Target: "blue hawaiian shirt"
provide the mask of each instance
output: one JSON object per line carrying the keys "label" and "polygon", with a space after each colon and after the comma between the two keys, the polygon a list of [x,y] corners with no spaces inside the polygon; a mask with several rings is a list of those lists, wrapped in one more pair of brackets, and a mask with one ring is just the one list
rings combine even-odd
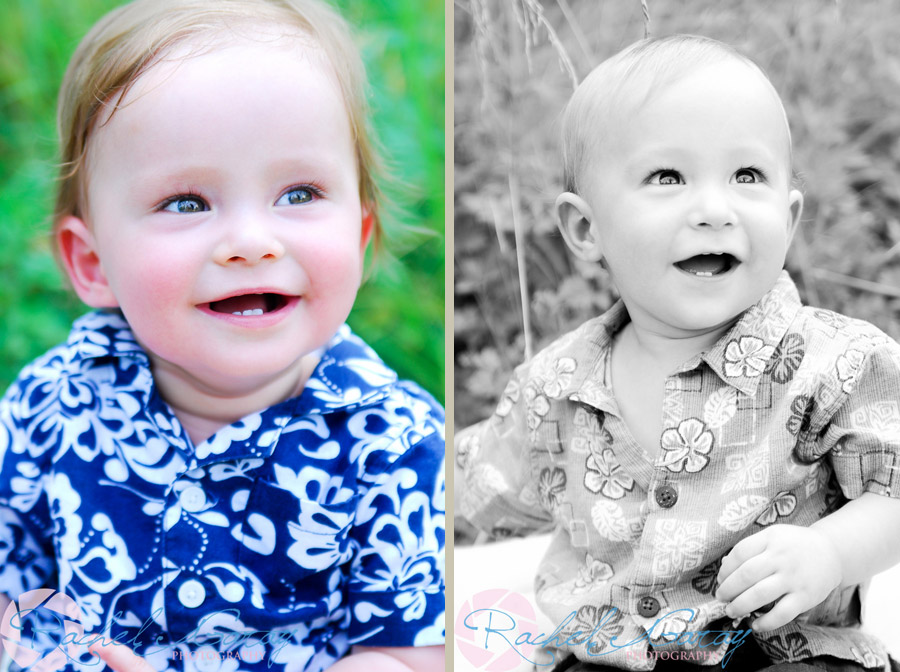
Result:
{"label": "blue hawaiian shirt", "polygon": [[[444,642],[444,412],[419,386],[402,381],[345,325],[334,335],[301,395],[237,421],[195,447],[155,388],[148,360],[120,313],[94,312],[76,321],[68,341],[27,366],[0,405],[0,590],[15,600],[34,598],[34,590],[45,586],[65,593],[78,608],[73,620],[84,637],[38,631],[30,646],[92,642],[97,632],[133,648],[158,670],[323,670],[358,643],[373,646],[426,646]],[[81,644],[65,669],[100,669]]]}

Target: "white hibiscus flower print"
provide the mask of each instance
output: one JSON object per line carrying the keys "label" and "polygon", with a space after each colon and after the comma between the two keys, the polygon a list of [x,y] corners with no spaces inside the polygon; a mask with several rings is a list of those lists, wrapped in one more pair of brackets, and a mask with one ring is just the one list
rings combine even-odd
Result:
{"label": "white hibiscus flower print", "polygon": [[663,451],[658,464],[667,468],[673,472],[683,472],[695,473],[704,469],[709,462],[709,456],[714,444],[714,438],[712,433],[703,422],[695,418],[689,418],[682,421],[677,428],[666,429],[661,436],[661,447]]}
{"label": "white hibiscus flower print", "polygon": [[599,493],[611,499],[620,499],[633,489],[634,481],[623,469],[616,459],[612,450],[607,448],[598,455],[592,454],[588,456],[586,466],[587,470],[584,479],[584,486],[593,493]]}
{"label": "white hibiscus flower print", "polygon": [[842,384],[842,390],[846,393],[850,393],[855,386],[857,378],[861,369],[864,358],[864,354],[858,350],[852,349],[839,357],[836,363],[837,374]]}
{"label": "white hibiscus flower print", "polygon": [[732,341],[726,346],[725,355],[726,361],[724,367],[725,375],[729,377],[759,377],[764,371],[768,361],[774,353],[774,346],[766,345],[762,339],[752,336],[745,336],[736,341]]}

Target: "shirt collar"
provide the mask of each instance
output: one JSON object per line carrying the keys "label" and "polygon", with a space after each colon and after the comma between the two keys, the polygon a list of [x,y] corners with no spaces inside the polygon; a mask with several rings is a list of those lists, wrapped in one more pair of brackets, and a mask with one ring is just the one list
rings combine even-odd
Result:
{"label": "shirt collar", "polygon": [[[317,410],[325,412],[348,407],[358,407],[375,402],[390,394],[390,388],[397,380],[396,373],[388,367],[368,345],[352,332],[348,325],[343,324],[323,350],[318,364],[307,383],[303,392],[296,400],[308,413]],[[129,359],[149,368],[149,358],[135,338],[130,326],[119,311],[95,311],[76,320],[67,342],[73,362],[104,358]]]}
{"label": "shirt collar", "polygon": [[697,367],[701,358],[727,384],[750,396],[754,395],[761,378],[768,368],[781,342],[802,306],[796,287],[786,271],[782,271],[773,288],[758,302],[747,310],[732,328],[709,351],[686,363],[681,370],[685,371]]}
{"label": "shirt collar", "polygon": [[[727,384],[753,397],[761,377],[802,305],[796,287],[786,271],[782,271],[774,286],[761,300],[746,311],[726,334],[716,342],[712,349],[688,360],[678,371],[685,372],[696,368],[704,361]],[[562,394],[574,401],[583,402],[601,410],[612,411],[617,407],[606,378],[607,364],[614,336],[628,321],[627,309],[620,300],[604,314],[587,322],[570,335],[557,342],[559,348],[574,354],[580,364]]]}
{"label": "shirt collar", "polygon": [[[264,457],[272,452],[278,437],[291,419],[303,415],[332,413],[342,409],[348,411],[377,403],[390,395],[398,376],[344,323],[323,349],[319,362],[300,395],[248,416],[227,427],[196,448],[198,461],[191,466],[227,459]],[[75,321],[67,343],[70,363],[111,360],[115,370],[115,384],[139,393],[148,411],[156,420],[160,430],[172,444],[184,450],[189,450],[181,431],[167,419],[163,401],[154,393],[149,358],[136,339],[127,322],[119,311],[94,311]]]}
{"label": "shirt collar", "polygon": [[608,365],[614,335],[630,320],[623,301],[619,300],[604,314],[587,322],[557,343],[564,348],[570,344],[580,352],[574,356],[579,364],[569,384],[562,394],[575,402],[585,403],[602,411],[617,413],[617,405],[607,380]]}
{"label": "shirt collar", "polygon": [[298,400],[299,406],[306,412],[328,412],[340,409],[349,410],[379,402],[391,394],[391,389],[397,381],[397,374],[385,364],[369,346],[351,331],[348,325],[343,324],[326,347],[315,370],[306,384]]}
{"label": "shirt collar", "polygon": [[149,359],[138,342],[121,312],[117,310],[97,310],[78,318],[74,323],[67,342],[72,362],[86,361],[93,359],[116,358],[127,358],[149,367]]}

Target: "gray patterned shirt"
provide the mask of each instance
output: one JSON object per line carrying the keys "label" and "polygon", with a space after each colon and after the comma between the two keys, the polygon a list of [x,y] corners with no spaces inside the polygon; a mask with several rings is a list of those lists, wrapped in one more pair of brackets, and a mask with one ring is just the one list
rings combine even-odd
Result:
{"label": "gray patterned shirt", "polygon": [[900,346],[870,324],[802,305],[790,277],[784,272],[772,290],[708,351],[693,358],[666,379],[660,452],[653,460],[638,445],[622,419],[606,378],[614,334],[629,320],[623,303],[567,334],[516,370],[492,418],[457,434],[457,455],[466,473],[466,492],[458,512],[480,527],[501,535],[555,528],[554,540],[539,569],[536,584],[538,604],[559,627],[551,640],[558,661],[569,651],[582,659],[629,669],[651,669],[652,657],[639,655],[650,650],[704,650],[706,665],[727,659],[750,636],[775,661],[794,661],[823,654],[860,662],[867,667],[883,667],[888,657],[882,644],[859,628],[860,587],[836,589],[823,603],[773,632],[754,634],[725,616],[725,604],[714,597],[721,559],[741,540],[775,523],[808,526],[865,491],[900,498]]}

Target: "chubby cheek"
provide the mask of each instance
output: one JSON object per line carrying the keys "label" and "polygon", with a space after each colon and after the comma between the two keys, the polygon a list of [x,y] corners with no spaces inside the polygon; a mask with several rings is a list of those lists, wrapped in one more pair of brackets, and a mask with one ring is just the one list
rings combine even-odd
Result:
{"label": "chubby cheek", "polygon": [[782,225],[780,221],[775,221],[767,227],[760,226],[749,233],[749,241],[751,248],[751,257],[754,264],[761,272],[765,270],[780,272],[786,257],[789,245],[789,233],[786,226]]}
{"label": "chubby cheek", "polygon": [[318,303],[319,310],[337,315],[349,313],[359,287],[362,275],[362,258],[360,252],[358,239],[348,237],[342,240],[323,241],[318,245],[306,249],[298,260],[303,269],[309,283],[306,299]]}
{"label": "chubby cheek", "polygon": [[658,237],[651,236],[645,237],[640,236],[634,230],[625,235],[617,236],[604,247],[607,266],[617,284],[624,283],[635,288],[654,283],[653,273],[658,271],[663,260],[659,258],[659,249],[663,244]]}
{"label": "chubby cheek", "polygon": [[122,257],[116,268],[109,271],[108,276],[113,292],[125,316],[141,343],[149,344],[162,338],[177,338],[178,331],[183,331],[184,325],[178,325],[179,313],[172,309],[187,302],[194,279],[191,275],[191,266],[176,255],[155,253],[152,248],[145,247],[140,254],[136,251]]}

